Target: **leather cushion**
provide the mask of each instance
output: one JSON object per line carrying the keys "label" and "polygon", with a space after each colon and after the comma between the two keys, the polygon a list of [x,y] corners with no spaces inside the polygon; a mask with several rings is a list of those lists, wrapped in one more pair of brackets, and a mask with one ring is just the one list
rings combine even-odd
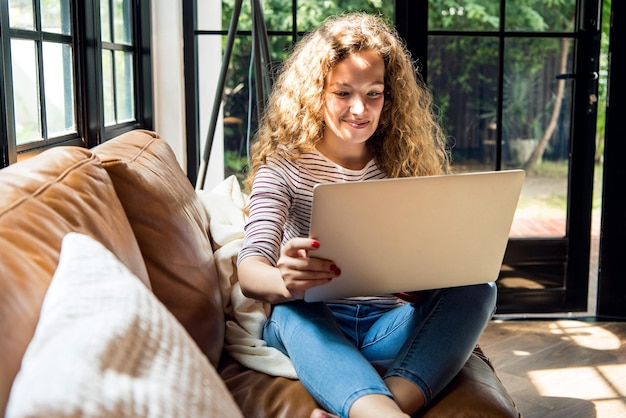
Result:
{"label": "leather cushion", "polygon": [[[428,408],[418,413],[414,417],[427,418],[515,418],[520,416],[512,399],[496,375],[489,361],[477,346],[463,369],[438,397],[434,400]],[[278,377],[274,377],[247,369],[225,354],[220,371],[220,374],[245,416],[266,417],[295,417],[308,416],[317,405],[299,381]]]}
{"label": "leather cushion", "polygon": [[44,152],[33,158],[10,166],[0,171],[0,293],[0,377],[0,416],[3,416],[12,383],[19,369],[23,355],[32,337],[37,323],[42,302],[58,262],[62,239],[69,231],[81,232],[94,238],[110,250],[136,275],[149,287],[148,275],[138,246],[130,226],[107,173],[90,151],[81,148],[57,147]]}
{"label": "leather cushion", "polygon": [[136,130],[121,135],[92,149],[102,162],[112,179],[119,198],[129,219],[143,255],[154,293],[175,316],[214,365],[218,363],[224,343],[224,319],[215,264],[209,237],[209,219],[191,184],[179,165],[171,148],[166,141],[153,132]]}
{"label": "leather cushion", "polygon": [[431,404],[429,408],[416,416],[426,418],[484,418],[491,417],[516,418],[521,416],[513,400],[497,376],[492,365],[478,345],[460,372]]}

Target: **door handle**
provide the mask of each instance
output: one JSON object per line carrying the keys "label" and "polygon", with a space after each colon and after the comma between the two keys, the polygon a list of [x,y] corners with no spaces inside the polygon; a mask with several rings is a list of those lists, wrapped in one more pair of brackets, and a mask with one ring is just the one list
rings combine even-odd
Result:
{"label": "door handle", "polygon": [[[558,80],[564,80],[577,78],[575,73],[566,73],[564,74],[559,74],[554,77]],[[600,77],[599,76],[598,72],[593,72],[589,73],[588,78],[590,80],[596,80]]]}

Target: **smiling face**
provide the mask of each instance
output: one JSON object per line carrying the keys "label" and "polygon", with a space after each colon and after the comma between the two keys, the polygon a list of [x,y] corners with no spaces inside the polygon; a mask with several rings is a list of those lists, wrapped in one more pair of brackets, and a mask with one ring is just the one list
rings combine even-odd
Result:
{"label": "smiling face", "polygon": [[356,167],[367,162],[372,157],[367,154],[365,143],[374,133],[378,126],[384,102],[384,83],[385,67],[382,59],[375,51],[362,51],[348,56],[333,67],[327,75],[326,80],[324,94],[325,99],[324,112],[325,129],[323,138],[318,144],[318,149],[333,161],[349,168]]}

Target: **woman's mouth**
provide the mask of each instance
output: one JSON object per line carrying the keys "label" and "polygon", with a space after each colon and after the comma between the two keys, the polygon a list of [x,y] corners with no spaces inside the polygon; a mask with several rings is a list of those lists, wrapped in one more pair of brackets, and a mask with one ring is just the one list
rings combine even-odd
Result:
{"label": "woman's mouth", "polygon": [[344,120],[344,122],[352,127],[357,129],[361,129],[367,126],[369,122],[367,121],[348,120]]}

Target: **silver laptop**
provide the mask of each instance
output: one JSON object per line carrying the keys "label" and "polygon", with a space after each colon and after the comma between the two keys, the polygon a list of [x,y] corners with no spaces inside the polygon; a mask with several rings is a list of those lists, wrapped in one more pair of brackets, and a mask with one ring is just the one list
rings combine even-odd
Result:
{"label": "silver laptop", "polygon": [[341,276],[324,285],[309,289],[305,294],[305,301],[323,301],[356,296],[365,296],[485,283],[497,279],[505,252],[512,223],[525,176],[524,170],[498,171],[409,178],[374,180],[364,182],[319,184],[314,189],[310,236],[320,242],[320,249],[310,252],[310,256],[333,260],[342,271]]}

